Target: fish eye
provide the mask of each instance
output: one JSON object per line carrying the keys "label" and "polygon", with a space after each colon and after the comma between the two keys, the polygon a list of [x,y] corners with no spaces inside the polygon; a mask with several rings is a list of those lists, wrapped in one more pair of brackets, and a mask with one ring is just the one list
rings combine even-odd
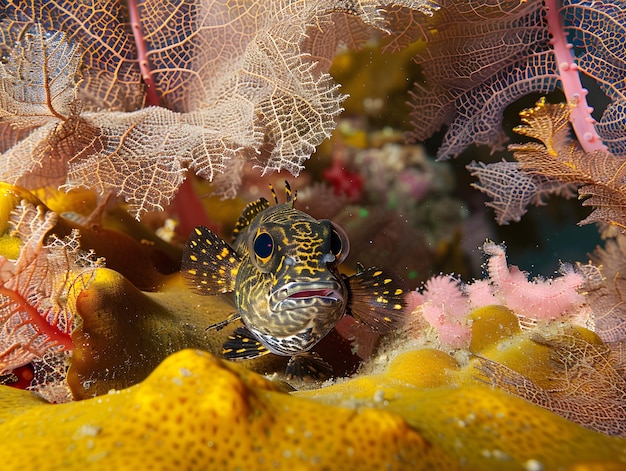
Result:
{"label": "fish eye", "polygon": [[340,263],[344,261],[347,256],[349,252],[349,241],[347,236],[343,229],[339,226],[331,223],[332,226],[330,243],[331,245],[331,251],[336,259],[336,263]]}
{"label": "fish eye", "polygon": [[269,233],[265,232],[260,232],[255,238],[253,244],[253,249],[256,256],[263,262],[267,262],[273,253],[274,249],[274,242],[272,237]]}

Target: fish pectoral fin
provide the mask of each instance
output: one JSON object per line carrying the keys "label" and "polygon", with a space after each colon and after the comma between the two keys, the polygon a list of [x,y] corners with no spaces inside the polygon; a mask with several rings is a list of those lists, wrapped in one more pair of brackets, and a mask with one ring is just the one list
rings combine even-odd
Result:
{"label": "fish pectoral fin", "polygon": [[236,321],[241,319],[241,315],[239,313],[235,313],[231,315],[226,319],[222,321],[212,324],[205,328],[205,330],[210,330],[214,329],[217,331],[219,331],[226,327],[229,323]]}
{"label": "fish pectoral fin", "polygon": [[382,334],[388,333],[403,326],[407,304],[405,292],[393,279],[384,273],[381,269],[373,267],[361,271],[351,276],[345,278],[349,291],[348,313],[357,320],[367,325],[376,332]]}
{"label": "fish pectoral fin", "polygon": [[222,356],[229,360],[247,360],[259,357],[267,354],[271,352],[262,343],[255,339],[251,332],[246,327],[238,327],[227,339],[222,348]]}
{"label": "fish pectoral fin", "polygon": [[325,361],[315,352],[305,352],[292,356],[289,361],[286,368],[286,375],[288,380],[295,379],[321,381],[327,379],[332,376],[332,368],[330,364]]}
{"label": "fish pectoral fin", "polygon": [[215,295],[234,291],[236,275],[240,265],[240,258],[233,248],[214,233],[205,227],[199,226],[194,229],[184,248],[181,266],[181,273],[186,283],[193,291],[203,295]]}

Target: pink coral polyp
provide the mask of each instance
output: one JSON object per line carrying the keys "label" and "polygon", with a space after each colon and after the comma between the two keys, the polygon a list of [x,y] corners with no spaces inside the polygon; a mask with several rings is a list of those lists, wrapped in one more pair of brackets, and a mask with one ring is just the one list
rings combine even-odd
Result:
{"label": "pink coral polyp", "polygon": [[468,311],[468,302],[457,281],[448,276],[438,276],[430,279],[426,284],[421,310],[424,318],[429,324],[437,330],[441,343],[452,348],[467,346],[471,333],[466,319]]}

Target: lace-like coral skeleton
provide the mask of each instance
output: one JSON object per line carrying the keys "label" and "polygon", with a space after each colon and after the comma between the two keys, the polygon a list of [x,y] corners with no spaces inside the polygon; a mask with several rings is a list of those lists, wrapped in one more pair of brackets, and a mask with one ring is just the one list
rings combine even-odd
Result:
{"label": "lace-like coral skeleton", "polygon": [[535,384],[532,380],[501,364],[486,358],[478,358],[478,368],[492,384],[521,397],[588,428],[610,435],[626,436],[626,381],[615,369],[616,364],[610,359],[608,348],[591,343],[584,339],[573,335],[562,335],[545,338],[535,334],[534,341],[549,347],[555,373],[551,378],[552,387],[548,389]]}
{"label": "lace-like coral skeleton", "polygon": [[[386,6],[429,14],[437,7],[428,0],[378,1],[264,1],[195,0],[191,2],[132,1],[127,3],[104,0],[75,6],[68,16],[62,1],[10,2],[0,32],[0,45],[6,56],[0,67],[0,133],[8,140],[0,169],[1,179],[33,189],[46,185],[95,188],[100,193],[122,196],[136,215],[160,209],[171,200],[189,171],[213,181],[223,194],[233,196],[240,182],[242,161],[252,161],[265,173],[286,169],[296,176],[311,153],[332,132],[343,99],[327,71],[329,62],[315,62],[315,58],[332,58],[340,42],[354,44],[363,28],[385,30],[389,24],[383,15]],[[395,14],[393,23],[415,21],[413,16]]]}
{"label": "lace-like coral skeleton", "polygon": [[20,239],[22,245],[19,256],[15,261],[0,256],[0,373],[5,373],[51,353],[69,350],[73,346],[70,336],[78,322],[73,305],[77,295],[88,284],[94,269],[102,263],[79,250],[76,231],[62,240],[53,234],[44,242],[47,232],[51,230],[57,221],[57,215],[49,210],[45,212],[24,201],[11,212],[9,223],[13,229],[12,236]]}
{"label": "lace-like coral skeleton", "polygon": [[626,196],[624,182],[626,167],[624,158],[603,150],[586,152],[577,140],[572,139],[569,122],[572,108],[569,104],[548,104],[541,98],[534,108],[525,110],[520,113],[523,125],[513,128],[515,132],[538,141],[521,144],[513,144],[509,146],[518,162],[505,162],[492,164],[472,163],[467,168],[479,178],[480,184],[473,185],[493,199],[487,204],[495,209],[497,222],[518,221],[525,212],[528,204],[541,204],[545,195],[551,193],[559,193],[564,196],[572,196],[574,188],[579,187],[578,194],[584,199],[583,206],[594,206],[594,211],[579,224],[603,222],[626,229]]}
{"label": "lace-like coral skeleton", "polygon": [[[623,88],[626,57],[619,38],[623,37],[626,24],[623,5],[619,3],[573,0],[558,2],[554,0],[521,2],[513,0],[504,2],[441,2],[440,14],[433,15],[428,47],[415,58],[422,65],[427,85],[417,84],[413,94],[413,136],[417,141],[427,138],[444,125],[449,125],[443,144],[437,152],[440,159],[456,156],[472,143],[486,145],[497,151],[506,139],[501,124],[505,107],[529,93],[547,93],[560,86],[569,102],[574,104],[571,120],[580,145],[588,152],[607,149],[618,156],[624,153],[623,132],[618,124],[624,120]],[[580,72],[594,79],[612,102],[597,126],[585,99],[588,91],[581,85]]]}

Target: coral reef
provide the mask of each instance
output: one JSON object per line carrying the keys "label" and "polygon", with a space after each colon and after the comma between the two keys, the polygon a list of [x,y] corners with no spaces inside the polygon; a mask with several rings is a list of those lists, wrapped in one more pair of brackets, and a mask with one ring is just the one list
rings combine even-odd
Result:
{"label": "coral reef", "polygon": [[[583,293],[586,289],[597,288],[597,268],[592,266],[564,267],[562,277],[550,280],[528,280],[527,275],[514,266],[507,267],[504,248],[487,242],[482,249],[490,257],[486,265],[489,278],[464,284],[445,276],[434,277],[426,283],[422,293],[416,293],[416,314],[427,322],[435,332],[435,338],[430,340],[429,331],[418,322],[413,331],[444,351],[468,352],[475,357],[475,365],[493,385],[517,395],[591,429],[614,435],[626,436],[626,380],[623,375],[623,351],[621,342],[613,343],[610,336],[605,337],[607,344],[589,328],[595,328],[593,311]],[[524,361],[518,357],[520,351],[524,351]],[[605,335],[604,329],[598,333]]]}
{"label": "coral reef", "polygon": [[[97,0],[85,2],[13,0],[0,6],[0,181],[0,230],[0,461],[2,469],[107,469],[147,467],[206,469],[262,468],[383,469],[624,469],[626,465],[626,357],[624,141],[624,4],[598,1],[302,0],[241,1],[237,0]],[[205,225],[225,240],[243,207],[283,177],[281,169],[295,174],[299,208],[319,219],[331,218],[347,229],[352,251],[339,275],[348,277],[363,266],[380,266],[414,289],[405,313],[412,322],[384,335],[373,334],[352,318],[345,318],[320,342],[318,352],[331,363],[335,377],[327,383],[291,381],[284,375],[285,361],[269,354],[240,367],[217,357],[236,326],[206,330],[236,312],[229,296],[198,296],[181,283],[182,243],[195,225]],[[579,196],[592,212],[576,217],[582,224],[597,223],[605,242],[590,255],[591,263],[562,264],[558,277],[533,277],[507,262],[505,247],[495,243],[479,191],[473,191],[451,162],[434,162],[463,153],[472,143],[502,149],[513,113],[537,100],[536,93],[551,94],[522,112],[508,161],[491,160],[480,149],[468,167],[500,225],[520,220],[529,205],[545,204],[548,195]],[[484,279],[463,282],[480,273],[468,265],[485,254]],[[386,300],[381,294],[361,306],[365,311]],[[408,146],[402,134],[425,143]],[[402,103],[409,95],[412,121]],[[225,203],[218,195],[238,197]]]}

